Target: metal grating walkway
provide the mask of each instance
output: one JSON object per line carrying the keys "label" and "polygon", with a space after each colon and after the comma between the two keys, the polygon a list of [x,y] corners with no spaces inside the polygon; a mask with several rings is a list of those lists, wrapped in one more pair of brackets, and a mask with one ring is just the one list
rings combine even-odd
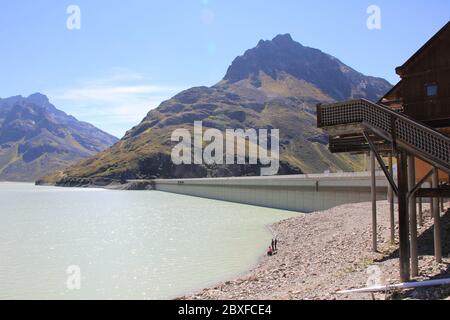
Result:
{"label": "metal grating walkway", "polygon": [[405,150],[447,172],[450,173],[450,138],[404,115],[394,111],[382,105],[376,104],[364,99],[359,99],[346,102],[324,105],[318,105],[317,111],[318,117],[318,127],[323,128],[349,124],[359,123],[367,129]]}

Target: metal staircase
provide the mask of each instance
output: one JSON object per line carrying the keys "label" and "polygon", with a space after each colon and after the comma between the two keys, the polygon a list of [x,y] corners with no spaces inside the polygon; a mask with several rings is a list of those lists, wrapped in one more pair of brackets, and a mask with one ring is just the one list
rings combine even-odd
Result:
{"label": "metal staircase", "polygon": [[[397,194],[398,208],[400,275],[403,282],[409,281],[411,272],[415,277],[418,272],[417,235],[416,198],[433,197],[434,238],[435,254],[437,262],[442,261],[441,229],[440,225],[439,198],[450,198],[450,188],[445,186],[439,186],[439,169],[450,174],[450,137],[443,134],[401,113],[382,105],[373,103],[363,99],[327,105],[317,105],[317,112],[318,127],[325,129],[336,141],[340,141],[344,145],[337,149],[357,152],[366,148],[357,142],[365,139],[371,153],[372,194],[375,194],[375,157],[391,185],[390,199],[391,233],[395,230],[393,198],[393,193]],[[419,158],[432,165],[432,170],[416,184],[414,157]],[[386,141],[393,151],[389,152],[390,164],[389,171],[379,153],[380,148],[375,145],[374,135]],[[377,238],[376,197],[372,197],[372,206],[373,246],[376,251]],[[397,184],[394,180],[392,169],[392,154],[397,158]],[[432,180],[432,188],[424,189],[423,184],[430,176]]]}
{"label": "metal staircase", "polygon": [[399,148],[418,157],[425,161],[450,174],[450,138],[431,128],[385,106],[363,99],[362,99],[326,105],[317,105],[318,127],[323,128],[353,124],[361,124],[365,130],[370,131],[384,139],[392,143],[395,149]]}

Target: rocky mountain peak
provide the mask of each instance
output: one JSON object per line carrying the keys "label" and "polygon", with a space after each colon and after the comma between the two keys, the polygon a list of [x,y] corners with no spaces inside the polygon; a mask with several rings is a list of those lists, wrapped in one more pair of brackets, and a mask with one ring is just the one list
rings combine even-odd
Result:
{"label": "rocky mountain peak", "polygon": [[16,96],[0,100],[0,180],[21,181],[33,181],[42,176],[72,164],[79,160],[93,155],[105,149],[115,143],[118,139],[87,123],[79,121],[73,117],[58,109],[49,101],[48,97],[40,93],[36,93],[27,97]]}
{"label": "rocky mountain peak", "polygon": [[[248,50],[242,55],[236,58],[228,69],[223,80],[227,83],[232,84],[244,80],[250,80],[255,87],[260,87],[262,82],[260,78],[262,72],[274,80],[278,80],[286,75],[298,80],[305,81],[335,100],[342,100],[362,97],[374,100],[388,90],[392,86],[383,79],[366,76],[345,65],[338,59],[317,49],[307,47],[293,40],[290,34],[284,34],[267,41],[261,40],[256,47]],[[367,83],[365,90],[361,90],[360,83]]]}
{"label": "rocky mountain peak", "polygon": [[69,168],[62,173],[46,177],[44,181],[63,185],[89,177],[114,179],[185,178],[244,176],[259,175],[261,165],[175,165],[170,161],[173,144],[170,139],[172,131],[181,128],[191,129],[194,121],[202,121],[203,127],[217,129],[223,132],[230,128],[246,129],[251,128],[280,129],[280,174],[314,173],[329,170],[357,171],[362,169],[362,158],[351,155],[332,155],[327,147],[328,139],[317,126],[315,105],[320,102],[324,103],[351,98],[365,98],[376,101],[392,87],[385,79],[366,76],[345,65],[336,58],[317,49],[310,48],[294,41],[289,34],[281,34],[270,40],[262,40],[254,47],[235,59],[228,69],[224,78],[212,87],[195,87],[181,92],[148,113],[141,123],[129,130],[119,143],[87,160]]}
{"label": "rocky mountain peak", "polygon": [[26,98],[29,102],[30,102],[40,106],[44,106],[48,104],[49,104],[49,99],[47,96],[40,93],[35,93],[30,95]]}
{"label": "rocky mountain peak", "polygon": [[293,39],[290,34],[281,34],[276,36],[271,40],[265,40],[261,39],[256,47],[259,48],[266,46],[270,46],[284,48],[291,46],[302,46],[301,44],[293,40]]}

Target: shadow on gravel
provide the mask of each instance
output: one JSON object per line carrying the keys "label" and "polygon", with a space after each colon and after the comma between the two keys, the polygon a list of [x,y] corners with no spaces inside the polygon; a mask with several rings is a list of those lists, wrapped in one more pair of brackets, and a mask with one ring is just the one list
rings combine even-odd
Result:
{"label": "shadow on gravel", "polygon": [[[450,286],[441,286],[443,287],[423,288],[398,293],[391,298],[396,299],[403,299],[407,298],[418,299],[440,299],[448,297],[450,294]],[[418,256],[434,256],[434,225],[432,225],[420,235],[418,239]],[[441,218],[441,227],[442,253],[443,257],[447,257],[450,256],[450,210],[448,210]],[[439,274],[429,278],[431,280],[435,280],[450,277],[450,263],[443,263],[444,267]],[[388,255],[377,261],[381,262],[400,257],[398,249]]]}
{"label": "shadow on gravel", "polygon": [[[422,255],[434,255],[434,224],[422,234],[418,239],[418,252],[419,256]],[[446,210],[448,211],[442,216],[441,221],[441,227],[442,249],[442,253],[444,257],[450,255],[450,210]]]}
{"label": "shadow on gravel", "polygon": [[[434,256],[434,225],[433,225],[422,233],[418,238],[418,256]],[[441,217],[441,231],[442,251],[442,255],[445,257],[450,255],[450,210],[446,210],[448,211]],[[382,262],[399,257],[399,250],[397,249],[385,257],[384,257],[376,261]]]}

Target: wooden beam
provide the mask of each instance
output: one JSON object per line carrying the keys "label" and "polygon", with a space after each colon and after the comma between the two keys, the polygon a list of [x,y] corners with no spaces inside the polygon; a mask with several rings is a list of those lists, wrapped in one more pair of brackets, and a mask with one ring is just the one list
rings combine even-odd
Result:
{"label": "wooden beam", "polygon": [[377,253],[377,202],[376,204],[377,197],[376,186],[375,165],[375,152],[371,150],[370,155],[370,160],[371,182],[371,190],[372,212],[372,241],[373,251]]}
{"label": "wooden beam", "polygon": [[416,193],[420,188],[426,181],[427,179],[431,177],[433,173],[433,169],[431,169],[414,187],[413,189],[409,191],[408,196],[409,197],[411,197],[416,194]]}
{"label": "wooden beam", "polygon": [[397,153],[398,193],[399,234],[399,243],[400,267],[400,277],[402,282],[408,282],[410,279],[410,270],[409,247],[409,232],[408,213],[407,190],[408,186],[407,177],[407,156],[405,152],[399,150]]}
{"label": "wooden beam", "polygon": [[[410,238],[410,247],[411,269],[411,277],[418,277],[418,255],[417,232],[417,222],[416,201],[416,197],[409,197],[408,202],[409,216]],[[415,157],[409,154],[407,159],[408,165],[407,172],[408,170],[408,189],[413,190],[415,186]]]}
{"label": "wooden beam", "polygon": [[318,103],[316,106],[317,123],[317,127],[319,128],[323,127],[322,122],[322,103]]}
{"label": "wooden beam", "polygon": [[[390,184],[388,186],[388,196],[390,211],[390,238],[391,244],[395,244],[395,222],[394,201],[394,193],[392,188]],[[390,153],[388,158],[389,172],[389,173],[392,178],[394,174],[393,171],[393,160],[392,153]]]}
{"label": "wooden beam", "polygon": [[419,209],[418,220],[419,226],[422,227],[423,225],[423,199],[422,197],[418,197],[418,211]]}
{"label": "wooden beam", "polygon": [[[421,198],[431,198],[439,200],[438,198],[446,198],[450,197],[450,188],[444,188],[440,187],[442,188],[425,188],[419,189],[416,193],[416,197]],[[437,209],[440,210],[439,205],[439,201],[437,201],[436,206]],[[433,210],[434,208],[435,202],[434,204],[433,202]]]}
{"label": "wooden beam", "polygon": [[[433,208],[434,226],[434,241],[435,257],[437,262],[440,263],[442,262],[442,255],[441,232],[441,222],[438,202],[438,198],[434,197],[432,200],[433,204]],[[438,169],[434,167],[432,178],[432,186],[434,189],[438,188],[439,179],[438,174]]]}
{"label": "wooden beam", "polygon": [[372,140],[369,135],[366,131],[364,131],[364,135],[371,149],[386,177],[395,194],[398,196],[398,188],[393,178],[388,171],[383,160],[379,154],[378,153]]}

